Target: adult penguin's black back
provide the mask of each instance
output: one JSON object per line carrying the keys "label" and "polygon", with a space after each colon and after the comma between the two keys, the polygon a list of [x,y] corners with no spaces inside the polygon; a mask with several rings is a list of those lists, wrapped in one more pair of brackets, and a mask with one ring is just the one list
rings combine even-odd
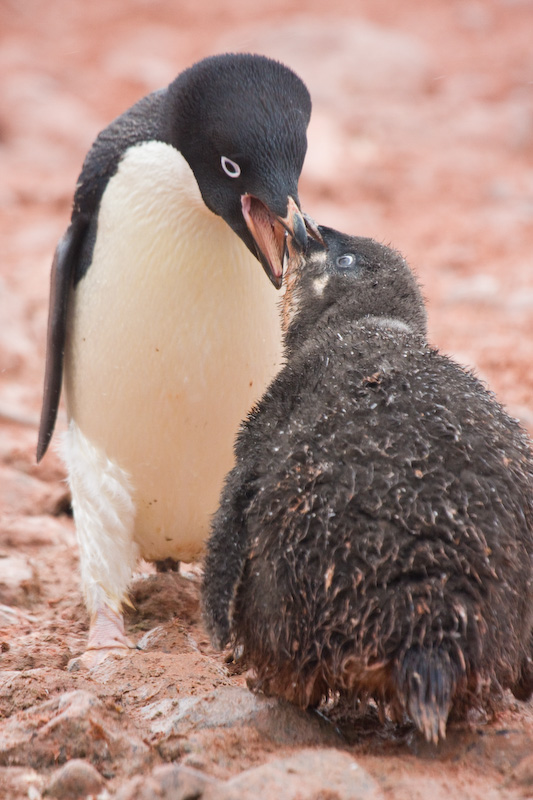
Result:
{"label": "adult penguin's black back", "polygon": [[208,545],[204,587],[204,617],[215,644],[243,644],[245,661],[256,670],[255,687],[308,707],[335,695],[354,709],[371,697],[396,720],[410,717],[429,741],[443,739],[450,710],[462,713],[472,706],[489,707],[505,687],[524,700],[533,690],[532,650],[533,463],[528,436],[475,377],[427,344],[424,305],[417,283],[401,255],[375,242],[320,228],[327,249],[311,242],[306,257],[291,259],[285,300],[286,364],[244,425],[236,444],[237,462],[226,483]]}
{"label": "adult penguin's black back", "polygon": [[85,161],[75,195],[71,225],[57,248],[52,273],[46,378],[38,456],[43,456],[51,437],[63,382],[69,421],[64,447],[79,543],[82,581],[91,617],[89,648],[97,660],[111,649],[128,650],[120,613],[137,560],[189,560],[199,557],[225,473],[233,464],[232,443],[237,426],[280,366],[281,335],[275,287],[280,287],[287,232],[305,246],[307,225],[299,208],[298,181],[306,150],[306,130],[312,105],[305,85],[289,68],[267,58],[244,54],[209,57],[182,73],[170,86],[141,100],[99,135]]}

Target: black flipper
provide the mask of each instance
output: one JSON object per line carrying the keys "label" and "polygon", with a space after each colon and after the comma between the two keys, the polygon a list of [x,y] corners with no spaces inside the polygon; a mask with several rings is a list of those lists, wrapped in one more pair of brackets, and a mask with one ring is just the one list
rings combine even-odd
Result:
{"label": "black flipper", "polygon": [[37,449],[37,463],[41,460],[47,450],[55,425],[61,391],[68,307],[68,302],[74,274],[80,250],[89,221],[88,215],[77,214],[57,246],[52,266],[51,273],[46,362],[43,400]]}
{"label": "black flipper", "polygon": [[145,140],[169,141],[165,120],[167,90],[163,89],[146,96],[116,119],[98,135],[85,160],[77,185],[74,200],[72,222],[57,247],[52,267],[44,392],[36,460],[41,460],[47,450],[54,429],[61,390],[68,304],[71,286],[75,286],[84,276],[91,263],[96,231],[96,218],[102,196],[110,179],[116,172],[124,152],[130,147]]}

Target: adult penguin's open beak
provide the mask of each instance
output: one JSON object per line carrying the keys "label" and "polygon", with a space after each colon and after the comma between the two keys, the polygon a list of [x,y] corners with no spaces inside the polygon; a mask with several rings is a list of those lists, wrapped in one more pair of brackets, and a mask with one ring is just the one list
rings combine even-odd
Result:
{"label": "adult penguin's open beak", "polygon": [[243,194],[241,198],[242,213],[247,226],[256,246],[257,256],[269,278],[275,287],[279,289],[282,285],[284,265],[288,255],[286,238],[290,236],[294,245],[305,251],[308,239],[308,233],[315,238],[321,239],[316,225],[301,212],[295,200],[289,196],[287,200],[287,211],[284,217],[275,215],[262,201],[250,194]]}

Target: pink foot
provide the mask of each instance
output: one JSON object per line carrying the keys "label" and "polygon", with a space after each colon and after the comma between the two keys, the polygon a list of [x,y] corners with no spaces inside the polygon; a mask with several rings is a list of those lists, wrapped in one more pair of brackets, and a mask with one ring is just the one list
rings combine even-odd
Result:
{"label": "pink foot", "polygon": [[89,637],[87,649],[81,656],[69,661],[69,670],[76,670],[80,668],[90,669],[101,663],[110,655],[115,655],[121,657],[127,656],[135,646],[125,634],[122,614],[114,611],[109,606],[101,605],[96,611],[91,619],[89,633]]}
{"label": "pink foot", "polygon": [[117,613],[108,606],[104,605],[98,607],[91,619],[88,644],[87,650],[116,649],[132,649],[135,647],[125,634],[123,617],[121,613]]}

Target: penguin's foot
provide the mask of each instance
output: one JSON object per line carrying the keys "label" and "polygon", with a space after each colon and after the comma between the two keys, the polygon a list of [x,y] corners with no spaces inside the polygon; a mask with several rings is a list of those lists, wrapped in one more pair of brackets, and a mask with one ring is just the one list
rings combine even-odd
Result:
{"label": "penguin's foot", "polygon": [[104,604],[98,606],[95,612],[92,616],[89,631],[89,638],[87,650],[118,649],[124,649],[129,650],[135,647],[127,637],[124,630],[124,622],[122,614],[113,610],[108,606]]}
{"label": "penguin's foot", "polygon": [[125,634],[123,617],[121,613],[116,612],[108,606],[102,604],[96,610],[91,619],[89,633],[89,637],[87,649],[81,656],[70,661],[68,667],[69,671],[75,671],[81,668],[90,669],[100,664],[110,655],[121,657],[127,656],[135,646]]}
{"label": "penguin's foot", "polygon": [[174,572],[179,573],[180,569],[180,561],[172,558],[167,558],[163,560],[159,560],[155,562],[156,570],[159,573]]}

